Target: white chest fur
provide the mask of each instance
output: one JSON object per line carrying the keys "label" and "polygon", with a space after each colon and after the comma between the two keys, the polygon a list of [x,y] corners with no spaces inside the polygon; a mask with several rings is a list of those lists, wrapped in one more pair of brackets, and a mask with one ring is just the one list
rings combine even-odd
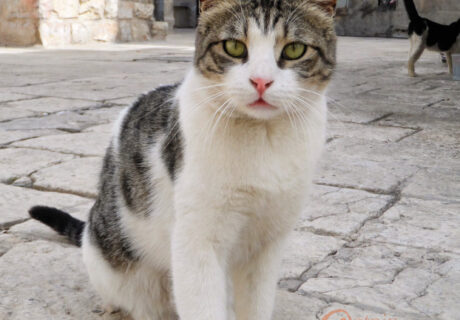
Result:
{"label": "white chest fur", "polygon": [[189,92],[193,91],[199,82],[192,73],[184,83],[179,93],[181,120],[185,143],[184,150],[184,166],[176,187],[176,204],[181,208],[192,208],[204,212],[213,207],[212,217],[202,218],[209,222],[214,220],[214,225],[222,223],[223,234],[230,229],[241,234],[233,246],[239,248],[237,256],[251,256],[247,251],[257,250],[257,243],[264,243],[287,233],[292,227],[302,207],[315,165],[323,146],[326,117],[326,105],[323,99],[318,99],[317,111],[314,119],[305,123],[285,117],[261,121],[239,118],[223,119],[220,124],[213,126],[219,117],[214,108],[195,108],[198,103]]}

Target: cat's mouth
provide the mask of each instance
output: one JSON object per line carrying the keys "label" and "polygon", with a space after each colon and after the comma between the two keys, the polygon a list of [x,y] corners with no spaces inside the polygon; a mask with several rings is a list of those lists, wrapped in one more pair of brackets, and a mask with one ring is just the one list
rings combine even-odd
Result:
{"label": "cat's mouth", "polygon": [[264,100],[263,98],[259,98],[258,100],[250,104],[249,107],[256,109],[262,109],[273,110],[278,109],[274,106],[273,106]]}

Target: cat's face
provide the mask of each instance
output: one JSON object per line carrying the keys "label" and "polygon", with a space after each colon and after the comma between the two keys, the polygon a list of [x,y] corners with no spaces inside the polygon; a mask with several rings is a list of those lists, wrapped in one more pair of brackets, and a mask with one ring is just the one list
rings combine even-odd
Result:
{"label": "cat's face", "polygon": [[331,77],[335,63],[336,40],[332,15],[336,0],[207,0],[197,31],[195,66],[198,71],[209,83],[209,97],[218,96],[213,101],[221,110],[231,110],[239,114],[259,119],[269,119],[288,112],[302,112],[323,92]]}

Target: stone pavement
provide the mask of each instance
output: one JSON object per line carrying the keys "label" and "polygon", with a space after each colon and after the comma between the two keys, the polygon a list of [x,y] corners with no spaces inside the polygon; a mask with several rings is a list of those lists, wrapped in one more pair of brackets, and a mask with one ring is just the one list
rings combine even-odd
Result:
{"label": "stone pavement", "polygon": [[[414,79],[407,77],[405,68],[408,45],[407,40],[341,38],[339,42],[339,66],[330,92],[330,124],[328,142],[310,202],[298,224],[285,254],[275,315],[275,320],[322,319],[327,314],[342,308],[353,319],[373,319],[384,320],[460,319],[460,83],[451,81],[438,55],[426,53],[416,67],[420,77]],[[169,41],[134,45],[116,45],[48,51],[39,48],[23,49],[0,49],[0,319],[73,319],[96,320],[102,318],[100,301],[89,285],[79,251],[49,229],[27,218],[27,210],[31,205],[44,204],[60,207],[81,218],[85,217],[96,194],[97,175],[114,120],[120,110],[134,101],[138,95],[159,85],[179,81],[191,63],[193,40],[191,32],[171,36]],[[330,320],[339,319],[339,314],[331,314]]]}

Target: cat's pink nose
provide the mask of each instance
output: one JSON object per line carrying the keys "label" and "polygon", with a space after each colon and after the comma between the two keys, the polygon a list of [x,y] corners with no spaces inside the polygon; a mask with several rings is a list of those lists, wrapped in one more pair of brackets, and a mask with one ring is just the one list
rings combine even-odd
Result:
{"label": "cat's pink nose", "polygon": [[256,89],[259,94],[260,97],[262,97],[266,90],[272,85],[274,81],[272,80],[265,79],[259,78],[251,78],[250,81],[251,83]]}

